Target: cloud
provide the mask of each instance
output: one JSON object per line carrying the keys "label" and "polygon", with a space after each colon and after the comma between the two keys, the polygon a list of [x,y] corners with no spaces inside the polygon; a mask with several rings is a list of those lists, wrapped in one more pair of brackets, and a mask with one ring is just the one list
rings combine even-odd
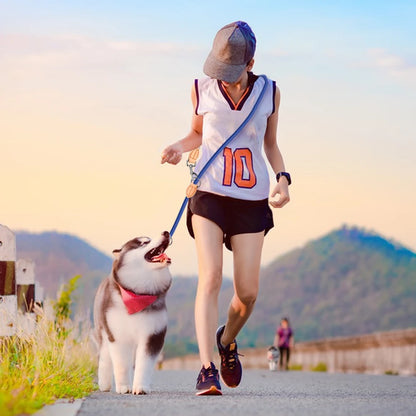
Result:
{"label": "cloud", "polygon": [[124,52],[143,53],[147,55],[164,54],[168,54],[172,55],[183,54],[181,55],[197,52],[199,51],[199,48],[195,46],[168,42],[157,42],[121,41],[107,41],[106,46],[111,50]]}
{"label": "cloud", "polygon": [[0,36],[0,59],[8,68],[47,67],[64,67],[112,64],[123,66],[126,60],[139,60],[170,56],[188,56],[199,52],[199,48],[190,44],[183,44],[171,42],[160,42],[104,40],[75,35],[47,36],[32,36],[17,34],[8,34]]}
{"label": "cloud", "polygon": [[381,48],[374,49],[370,49],[368,52],[371,62],[371,66],[379,69],[398,80],[414,86],[416,86],[416,64],[415,62]]}

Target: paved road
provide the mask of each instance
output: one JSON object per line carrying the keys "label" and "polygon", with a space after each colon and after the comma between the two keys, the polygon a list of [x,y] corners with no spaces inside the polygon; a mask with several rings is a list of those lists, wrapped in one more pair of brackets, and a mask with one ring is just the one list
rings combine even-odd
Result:
{"label": "paved road", "polygon": [[76,416],[112,416],[116,415],[129,416],[193,416],[197,415],[226,416],[310,415],[329,416],[346,415],[385,416],[416,415],[416,377],[386,376],[376,376],[352,374],[336,374],[297,372],[270,372],[266,370],[245,370],[241,385],[234,390],[223,386],[223,396],[198,397],[194,395],[196,374],[192,371],[176,371],[164,370],[155,373],[153,392],[146,396],[120,395],[113,393],[95,393],[83,401]]}

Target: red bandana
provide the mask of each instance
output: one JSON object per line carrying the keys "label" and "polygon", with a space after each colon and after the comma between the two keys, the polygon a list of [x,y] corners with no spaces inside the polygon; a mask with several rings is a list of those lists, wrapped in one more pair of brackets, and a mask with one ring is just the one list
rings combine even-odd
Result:
{"label": "red bandana", "polygon": [[133,314],[139,312],[143,310],[152,304],[157,300],[158,296],[154,295],[144,295],[136,294],[132,292],[125,289],[119,285],[120,290],[123,301],[129,314]]}

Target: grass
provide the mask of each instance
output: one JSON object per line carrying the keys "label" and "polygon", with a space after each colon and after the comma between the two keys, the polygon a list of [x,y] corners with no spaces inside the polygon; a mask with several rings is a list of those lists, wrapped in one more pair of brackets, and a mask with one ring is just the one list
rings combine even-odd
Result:
{"label": "grass", "polygon": [[16,336],[0,338],[0,412],[2,416],[11,416],[34,413],[45,405],[64,398],[69,400],[84,397],[97,388],[94,383],[96,368],[96,360],[89,339],[89,329],[72,321],[68,317],[56,315],[56,304],[47,304],[37,317],[37,321],[33,333],[27,333],[21,329]]}
{"label": "grass", "polygon": [[301,371],[303,370],[303,366],[300,364],[293,364],[289,365],[289,370],[292,371]]}
{"label": "grass", "polygon": [[311,371],[318,372],[327,372],[327,365],[325,363],[321,362],[319,362],[316,366],[311,368]]}

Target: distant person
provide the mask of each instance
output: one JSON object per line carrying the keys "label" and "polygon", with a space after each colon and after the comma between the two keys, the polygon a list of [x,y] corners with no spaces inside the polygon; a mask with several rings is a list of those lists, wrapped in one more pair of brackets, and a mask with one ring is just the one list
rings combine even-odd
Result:
{"label": "distant person", "polygon": [[280,370],[289,370],[290,351],[293,346],[294,342],[294,334],[289,322],[288,318],[282,318],[280,325],[277,329],[274,341],[274,345],[279,348],[280,355],[279,366]]}

